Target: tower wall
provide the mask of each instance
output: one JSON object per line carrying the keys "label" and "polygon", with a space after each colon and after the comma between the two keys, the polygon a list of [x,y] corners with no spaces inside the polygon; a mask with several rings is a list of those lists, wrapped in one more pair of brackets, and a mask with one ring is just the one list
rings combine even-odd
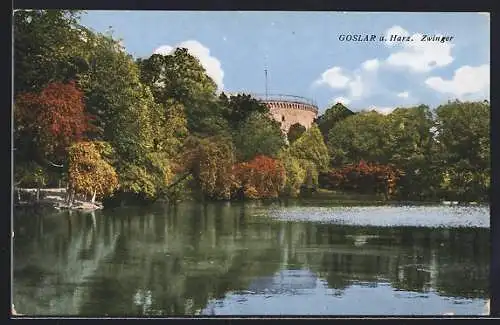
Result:
{"label": "tower wall", "polygon": [[299,123],[307,129],[311,127],[311,126],[318,114],[318,110],[316,106],[310,104],[298,102],[291,101],[267,100],[268,101],[263,101],[269,108],[271,114],[273,118],[277,121],[281,123],[281,127],[284,132],[288,132],[289,128],[295,123]]}

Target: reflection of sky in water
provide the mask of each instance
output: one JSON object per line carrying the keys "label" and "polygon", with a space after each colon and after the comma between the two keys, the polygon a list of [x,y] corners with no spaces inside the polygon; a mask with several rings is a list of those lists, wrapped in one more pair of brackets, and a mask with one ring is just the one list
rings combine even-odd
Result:
{"label": "reflection of sky in water", "polygon": [[472,206],[468,207],[458,206],[407,206],[403,207],[399,206],[373,206],[371,207],[304,207],[278,208],[272,209],[269,213],[270,216],[279,220],[296,221],[310,221],[337,224],[356,225],[383,226],[387,227],[404,226],[445,227],[472,227],[489,228],[490,222],[490,214],[489,207],[481,206]]}
{"label": "reflection of sky in water", "polygon": [[388,284],[358,283],[353,285],[342,291],[337,289],[328,288],[326,282],[316,277],[314,273],[307,270],[284,270],[271,277],[258,278],[250,284],[249,290],[228,293],[224,298],[210,301],[200,313],[202,315],[442,315],[446,313],[453,313],[457,315],[480,315],[484,313],[485,305],[485,300],[442,297],[433,292],[423,293],[396,290]]}

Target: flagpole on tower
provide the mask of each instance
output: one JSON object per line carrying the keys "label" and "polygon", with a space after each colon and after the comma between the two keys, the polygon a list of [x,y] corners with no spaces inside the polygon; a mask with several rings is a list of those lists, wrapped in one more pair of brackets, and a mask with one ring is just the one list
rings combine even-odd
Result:
{"label": "flagpole on tower", "polygon": [[267,101],[268,95],[268,77],[267,60],[267,54],[265,57],[265,70],[264,68],[265,76],[265,95]]}

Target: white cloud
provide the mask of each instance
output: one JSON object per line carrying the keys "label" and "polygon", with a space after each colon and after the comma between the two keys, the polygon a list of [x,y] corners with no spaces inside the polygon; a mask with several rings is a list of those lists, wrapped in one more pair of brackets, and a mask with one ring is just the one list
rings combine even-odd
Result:
{"label": "white cloud", "polygon": [[[448,65],[453,62],[454,59],[451,55],[451,50],[454,46],[452,40],[443,42],[431,41],[422,41],[422,34],[416,33],[411,36],[412,41],[396,42],[385,42],[389,46],[393,46],[397,43],[401,49],[388,57],[386,61],[389,65],[407,68],[415,72],[427,72],[437,67],[443,67]],[[387,31],[387,35],[394,35],[409,36],[409,33],[400,26],[393,26]],[[431,36],[436,36],[441,37],[441,34],[432,34]]]}
{"label": "white cloud", "polygon": [[409,97],[409,92],[407,91],[403,91],[405,92],[398,93],[397,96],[401,98],[405,98],[405,99]]}
{"label": "white cloud", "polygon": [[319,85],[325,84],[334,89],[348,89],[349,93],[349,97],[356,99],[360,99],[365,92],[365,87],[364,80],[360,73],[352,73],[346,72],[340,67],[333,67],[323,72],[321,76],[314,84]]}
{"label": "white cloud", "polygon": [[386,32],[385,38],[386,38],[385,42],[386,46],[391,47],[397,44],[399,44],[399,42],[395,42],[391,41],[390,40],[391,35],[394,35],[406,37],[410,35],[409,34],[408,31],[407,31],[400,26],[395,25],[388,29]]}
{"label": "white cloud", "polygon": [[485,64],[477,67],[463,66],[457,69],[454,74],[452,79],[446,80],[436,76],[428,78],[425,82],[427,86],[439,92],[455,95],[459,99],[463,99],[467,96],[473,95],[482,96],[489,98],[490,78],[490,64]]}
{"label": "white cloud", "polygon": [[332,88],[337,89],[341,89],[346,88],[350,80],[349,76],[344,75],[342,69],[339,67],[332,67],[322,73],[321,77],[315,83],[320,85],[322,84],[326,84]]}
{"label": "white cloud", "polygon": [[387,107],[373,106],[373,105],[368,108],[368,111],[373,111],[373,110],[384,115],[387,115],[391,113],[395,108],[391,107]]}
{"label": "white cloud", "polygon": [[338,97],[334,99],[333,100],[333,104],[340,103],[346,106],[352,101],[347,98],[341,96],[339,97]]}
{"label": "white cloud", "polygon": [[167,45],[163,45],[153,51],[154,54],[168,55],[172,53],[174,49],[174,47]]}
{"label": "white cloud", "polygon": [[222,70],[220,61],[215,57],[210,54],[210,50],[198,41],[194,40],[188,40],[178,44],[174,47],[167,45],[163,45],[154,50],[154,54],[160,54],[167,55],[172,53],[175,48],[186,48],[190,54],[196,57],[200,62],[206,71],[207,75],[211,77],[217,85],[219,90],[222,90],[224,86],[223,83],[224,71]]}
{"label": "white cloud", "polygon": [[373,71],[377,70],[380,65],[380,63],[378,59],[370,59],[372,60],[368,60],[364,62],[363,62],[362,66],[364,70],[369,71]]}
{"label": "white cloud", "polygon": [[225,36],[223,36],[223,41],[227,41],[227,37]]}
{"label": "white cloud", "polygon": [[363,95],[364,89],[364,85],[362,79],[360,75],[356,75],[352,81],[350,81],[348,85],[351,97],[358,98],[359,98]]}

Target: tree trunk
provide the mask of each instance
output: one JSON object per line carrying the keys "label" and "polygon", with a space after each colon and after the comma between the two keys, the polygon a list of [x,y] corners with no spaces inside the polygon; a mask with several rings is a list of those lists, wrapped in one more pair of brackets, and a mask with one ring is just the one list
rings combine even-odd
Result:
{"label": "tree trunk", "polygon": [[74,201],[75,197],[76,194],[74,190],[71,190],[70,195],[69,206],[73,206],[72,205]]}
{"label": "tree trunk", "polygon": [[40,198],[40,188],[37,188],[36,195],[36,201],[39,202]]}
{"label": "tree trunk", "polygon": [[70,194],[71,191],[68,183],[66,187],[65,200],[66,204],[69,204]]}
{"label": "tree trunk", "polygon": [[91,201],[92,204],[96,203],[95,202],[96,194],[96,190],[94,189],[93,195]]}
{"label": "tree trunk", "polygon": [[21,202],[21,195],[20,192],[21,194],[20,189],[17,189],[18,202]]}

